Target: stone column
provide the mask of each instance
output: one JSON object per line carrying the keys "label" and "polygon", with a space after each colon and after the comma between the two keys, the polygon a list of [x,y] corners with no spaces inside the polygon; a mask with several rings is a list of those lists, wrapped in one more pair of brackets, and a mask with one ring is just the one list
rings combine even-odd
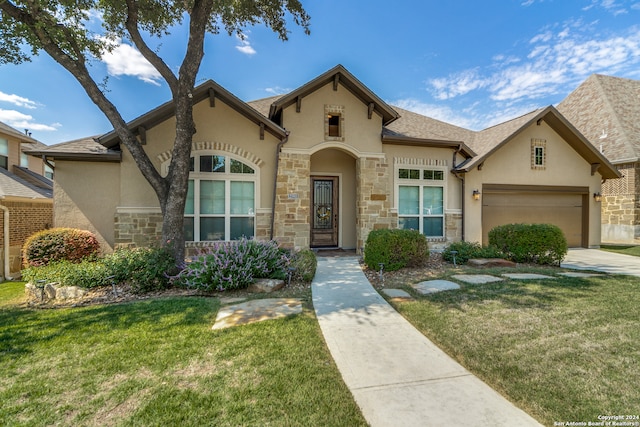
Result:
{"label": "stone column", "polygon": [[397,228],[397,214],[391,212],[392,202],[391,198],[393,181],[390,177],[392,172],[386,158],[372,157],[363,157],[356,160],[356,175],[357,179],[356,198],[356,206],[357,216],[356,220],[357,232],[357,249],[359,253],[364,246],[369,232],[376,229]]}
{"label": "stone column", "polygon": [[309,154],[288,153],[283,151],[280,156],[279,170],[277,180],[274,226],[274,239],[285,247],[299,249],[308,249],[310,245],[310,169],[311,159]]}

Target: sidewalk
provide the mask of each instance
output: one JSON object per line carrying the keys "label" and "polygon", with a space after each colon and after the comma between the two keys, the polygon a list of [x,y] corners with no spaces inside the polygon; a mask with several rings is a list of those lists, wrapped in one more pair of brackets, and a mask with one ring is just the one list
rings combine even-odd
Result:
{"label": "sidewalk", "polygon": [[537,422],[473,375],[440,350],[402,317],[371,286],[363,273],[356,257],[342,258],[318,258],[318,268],[312,285],[313,303],[325,340],[346,384],[351,391],[365,418],[372,427],[385,426],[540,426]]}

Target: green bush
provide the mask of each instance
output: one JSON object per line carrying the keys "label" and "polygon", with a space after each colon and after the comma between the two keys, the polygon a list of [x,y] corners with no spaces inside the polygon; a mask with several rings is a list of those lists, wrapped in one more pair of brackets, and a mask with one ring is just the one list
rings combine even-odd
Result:
{"label": "green bush", "polygon": [[53,228],[38,232],[28,237],[24,244],[22,249],[23,263],[25,267],[30,267],[43,266],[56,261],[67,260],[73,262],[79,262],[84,259],[98,254],[100,249],[100,245],[94,234],[89,231],[69,228]]}
{"label": "green bush", "polygon": [[63,260],[50,263],[44,266],[26,268],[22,273],[23,279],[34,284],[43,279],[46,283],[56,282],[63,286],[76,286],[84,288],[90,288],[109,285],[112,281],[108,278],[110,275],[110,271],[102,262],[89,260],[83,260],[79,262],[73,262],[66,260]]}
{"label": "green bush", "polygon": [[296,280],[308,283],[312,281],[315,275],[317,264],[317,259],[315,254],[312,250],[307,249],[295,252],[293,252],[290,263],[290,267],[294,269],[292,275],[292,280]]}
{"label": "green bush", "polygon": [[568,251],[567,241],[559,227],[549,224],[509,224],[496,227],[489,232],[489,244],[495,246],[505,254],[507,259],[517,262],[527,262],[541,264],[559,265]]}
{"label": "green bush", "polygon": [[165,289],[170,286],[170,276],[176,273],[177,270],[173,253],[169,247],[163,247],[161,248],[147,248],[119,249],[103,258],[102,262],[108,270],[110,275],[113,275],[116,283],[128,283],[131,287],[133,292],[137,293],[141,293]]}
{"label": "green bush", "polygon": [[455,256],[457,264],[465,264],[469,259],[478,258],[504,258],[504,255],[497,247],[493,246],[482,247],[478,242],[467,242],[462,241],[458,242],[454,242],[447,246],[443,252],[443,259],[449,262],[453,262],[453,256],[452,251],[458,251]]}
{"label": "green bush", "polygon": [[280,249],[276,242],[251,240],[244,238],[233,242],[220,242],[202,252],[196,259],[185,265],[183,270],[173,278],[173,282],[181,286],[209,291],[214,290],[221,291],[246,288],[257,278],[274,278],[285,279],[288,273],[287,268],[290,264],[289,253]]}
{"label": "green bush", "polygon": [[426,237],[417,230],[393,229],[372,230],[367,237],[364,253],[364,261],[368,268],[375,270],[379,270],[381,262],[384,266],[384,270],[389,271],[394,271],[406,267],[419,267],[424,265],[429,257],[428,243]]}

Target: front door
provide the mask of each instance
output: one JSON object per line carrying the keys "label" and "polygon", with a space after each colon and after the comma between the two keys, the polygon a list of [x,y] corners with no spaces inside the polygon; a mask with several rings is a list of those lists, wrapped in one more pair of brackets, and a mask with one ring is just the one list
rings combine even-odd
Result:
{"label": "front door", "polygon": [[311,233],[311,247],[338,247],[338,177],[311,177],[312,192]]}

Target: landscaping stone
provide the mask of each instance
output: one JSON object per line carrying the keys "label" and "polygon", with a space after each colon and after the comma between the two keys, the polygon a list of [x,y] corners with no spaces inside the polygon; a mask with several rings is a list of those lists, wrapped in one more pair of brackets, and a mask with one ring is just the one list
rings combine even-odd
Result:
{"label": "landscaping stone", "polygon": [[568,272],[564,272],[562,273],[558,273],[559,275],[567,277],[576,278],[585,278],[602,276],[602,274],[592,273],[569,272]]}
{"label": "landscaping stone", "polygon": [[248,301],[240,304],[232,305],[221,308],[217,315],[215,323],[212,328],[215,330],[240,325],[280,318],[295,314],[302,313],[302,300],[294,298],[273,298],[271,299],[261,299]]}
{"label": "landscaping stone", "polygon": [[552,276],[530,273],[509,273],[507,274],[503,274],[503,276],[513,279],[522,280],[543,279],[554,279],[556,278]]}
{"label": "landscaping stone", "polygon": [[74,286],[61,286],[56,283],[48,283],[41,287],[34,285],[28,282],[25,286],[25,292],[28,300],[34,300],[39,301],[76,299],[81,297],[86,294],[87,290]]}
{"label": "landscaping stone", "polygon": [[279,279],[257,279],[254,283],[247,288],[248,292],[255,293],[270,293],[274,291],[278,290],[284,287],[284,281]]}
{"label": "landscaping stone", "polygon": [[460,289],[460,286],[456,283],[451,281],[443,280],[430,280],[411,285],[418,293],[423,294],[427,294],[450,290]]}
{"label": "landscaping stone", "polygon": [[466,263],[470,266],[478,268],[503,267],[516,267],[516,263],[511,261],[499,258],[485,258],[481,259],[471,259]]}
{"label": "landscaping stone", "polygon": [[494,282],[503,281],[504,279],[497,277],[489,275],[466,274],[464,275],[456,275],[452,276],[453,279],[461,281],[465,283],[472,284],[484,284]]}
{"label": "landscaping stone", "polygon": [[222,297],[221,299],[220,297],[220,302],[222,305],[226,305],[240,302],[244,301],[248,298],[238,297]]}
{"label": "landscaping stone", "polygon": [[405,291],[401,289],[390,288],[386,288],[381,291],[386,295],[390,297],[394,300],[410,300],[414,298],[410,295],[410,294]]}

